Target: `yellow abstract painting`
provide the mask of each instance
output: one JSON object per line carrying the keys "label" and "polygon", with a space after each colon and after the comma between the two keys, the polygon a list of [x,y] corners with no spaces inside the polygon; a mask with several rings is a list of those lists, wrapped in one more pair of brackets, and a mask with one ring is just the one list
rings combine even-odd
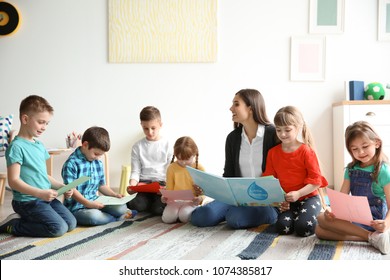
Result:
{"label": "yellow abstract painting", "polygon": [[109,0],[109,63],[146,63],[215,62],[217,58],[217,0]]}

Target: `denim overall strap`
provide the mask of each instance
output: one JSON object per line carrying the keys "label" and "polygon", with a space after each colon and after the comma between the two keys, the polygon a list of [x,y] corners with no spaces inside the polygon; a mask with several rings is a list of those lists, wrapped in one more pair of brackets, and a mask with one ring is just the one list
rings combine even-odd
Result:
{"label": "denim overall strap", "polygon": [[387,212],[387,206],[386,201],[377,196],[374,195],[372,191],[372,181],[371,172],[361,170],[357,170],[349,169],[350,183],[350,191],[352,195],[357,196],[366,196],[368,200],[372,215],[374,220],[380,219],[380,220],[384,219]]}

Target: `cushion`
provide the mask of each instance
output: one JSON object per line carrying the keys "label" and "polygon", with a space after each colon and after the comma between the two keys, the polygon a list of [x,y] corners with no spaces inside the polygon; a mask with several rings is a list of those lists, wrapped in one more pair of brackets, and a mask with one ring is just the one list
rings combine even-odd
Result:
{"label": "cushion", "polygon": [[10,131],[11,131],[13,120],[13,114],[9,114],[11,115],[1,116],[0,114],[0,151],[5,151],[9,144]]}

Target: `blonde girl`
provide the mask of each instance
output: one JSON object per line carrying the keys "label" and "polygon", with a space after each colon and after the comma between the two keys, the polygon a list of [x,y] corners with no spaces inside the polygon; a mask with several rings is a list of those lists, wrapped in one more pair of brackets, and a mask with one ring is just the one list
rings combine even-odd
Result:
{"label": "blonde girl", "polygon": [[280,180],[281,185],[285,192],[285,202],[281,204],[278,210],[279,214],[276,224],[276,228],[279,234],[291,234],[295,232],[298,236],[306,237],[314,234],[315,228],[317,222],[316,217],[320,212],[322,207],[318,189],[327,186],[327,180],[322,176],[319,164],[314,148],[314,142],[308,127],[301,113],[296,107],[291,106],[287,106],[278,110],[274,118],[274,122],[276,129],[276,133],[281,143],[270,150],[268,154],[264,176],[272,175]]}
{"label": "blonde girl", "polygon": [[168,201],[163,195],[161,199],[163,203],[167,203],[162,216],[162,221],[165,223],[174,223],[178,221],[185,223],[189,221],[191,214],[196,207],[202,203],[202,196],[197,196],[198,192],[195,191],[194,187],[194,183],[191,176],[185,167],[188,166],[204,171],[204,168],[198,163],[199,153],[198,148],[194,140],[187,136],[178,138],[174,146],[174,151],[171,163],[167,169],[166,184],[166,190],[192,190],[195,197],[192,202],[182,202]]}
{"label": "blonde girl", "polygon": [[316,229],[316,235],[321,239],[331,240],[368,241],[371,245],[379,250],[382,254],[386,254],[390,253],[390,215],[388,211],[388,206],[390,202],[390,171],[387,157],[383,152],[381,139],[369,123],[363,121],[359,121],[347,127],[345,134],[345,145],[353,160],[348,164],[344,174],[344,180],[340,191],[346,194],[350,194],[358,196],[366,196],[368,199],[373,218],[369,226],[338,219],[329,208],[318,216],[318,225]]}

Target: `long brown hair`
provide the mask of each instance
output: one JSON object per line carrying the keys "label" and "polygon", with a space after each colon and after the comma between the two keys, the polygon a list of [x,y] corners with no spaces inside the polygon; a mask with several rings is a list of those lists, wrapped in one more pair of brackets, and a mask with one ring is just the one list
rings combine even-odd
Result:
{"label": "long brown hair", "polygon": [[[252,108],[253,113],[253,117],[256,123],[263,125],[269,125],[270,123],[266,111],[264,99],[262,95],[258,90],[252,89],[243,89],[239,91],[234,95],[241,97],[241,98],[247,106]],[[242,126],[242,124],[235,122],[234,123],[234,128],[236,128],[240,126]]]}
{"label": "long brown hair", "polygon": [[356,160],[351,150],[351,142],[357,138],[362,137],[374,142],[376,141],[380,143],[378,148],[376,150],[374,157],[374,170],[372,174],[372,180],[377,181],[382,162],[388,162],[388,157],[384,153],[382,149],[382,140],[372,126],[368,122],[364,121],[359,121],[350,125],[346,128],[345,135],[345,144],[348,151],[351,156],[352,160],[347,166],[347,168],[351,168],[355,165],[360,163],[360,161]]}

